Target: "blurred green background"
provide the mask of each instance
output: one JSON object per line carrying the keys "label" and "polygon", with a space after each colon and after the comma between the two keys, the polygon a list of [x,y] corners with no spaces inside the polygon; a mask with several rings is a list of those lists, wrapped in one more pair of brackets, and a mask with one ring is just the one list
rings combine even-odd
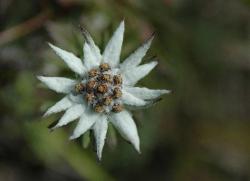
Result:
{"label": "blurred green background", "polygon": [[[245,0],[57,0],[0,0],[0,181],[35,181],[125,180],[212,181],[250,180],[250,0]],[[83,139],[71,142],[67,140],[74,127],[74,123],[52,133],[47,128],[52,122],[59,119],[61,114],[42,119],[43,112],[63,96],[43,87],[35,77],[37,75],[62,76],[74,76],[49,48],[46,42],[51,42],[62,48],[72,51],[81,57],[83,40],[77,25],[82,24],[90,31],[97,43],[102,49],[121,19],[125,19],[126,27],[122,56],[123,59],[154,32],[156,36],[151,49],[143,62],[149,61],[152,56],[157,55],[159,64],[150,75],[141,81],[138,85],[153,88],[172,89],[172,94],[166,95],[157,105],[145,110],[140,110],[134,113],[140,136],[142,154],[140,155],[112,129],[109,131],[102,162],[98,162],[92,145],[85,149]]]}

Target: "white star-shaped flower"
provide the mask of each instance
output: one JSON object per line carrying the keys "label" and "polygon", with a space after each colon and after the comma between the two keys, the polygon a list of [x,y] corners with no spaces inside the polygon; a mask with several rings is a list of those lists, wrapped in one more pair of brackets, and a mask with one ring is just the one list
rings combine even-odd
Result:
{"label": "white star-shaped flower", "polygon": [[55,52],[68,66],[74,72],[80,76],[75,80],[62,77],[50,77],[38,76],[38,79],[48,86],[51,89],[59,93],[67,94],[66,96],[46,111],[45,116],[63,111],[66,111],[59,121],[52,129],[63,126],[79,118],[78,124],[69,139],[78,138],[91,128],[93,130],[96,142],[97,152],[98,159],[101,159],[109,121],[113,124],[123,137],[133,145],[138,152],[140,152],[140,142],[137,130],[136,125],[129,110],[135,107],[145,107],[153,102],[161,95],[170,92],[167,90],[154,90],[143,87],[133,87],[137,82],[144,77],[157,65],[156,61],[147,64],[139,65],[150,46],[153,39],[152,37],[136,50],[120,64],[120,56],[124,32],[124,22],[122,21],[105,48],[104,52],[101,54],[99,49],[95,44],[89,33],[85,30],[81,30],[86,40],[83,47],[84,57],[83,61],[73,54],[50,44],[49,45]]}

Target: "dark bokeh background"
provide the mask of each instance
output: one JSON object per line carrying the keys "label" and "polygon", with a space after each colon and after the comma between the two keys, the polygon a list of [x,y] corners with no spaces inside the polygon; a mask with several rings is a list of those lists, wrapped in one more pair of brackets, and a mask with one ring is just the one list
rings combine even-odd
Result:
{"label": "dark bokeh background", "polygon": [[[212,181],[250,180],[250,0],[105,0],[45,0],[41,1],[31,0],[0,0],[0,181],[65,181],[94,180],[125,180]],[[74,76],[52,51],[48,47],[47,42],[52,42],[81,56],[83,39],[77,25],[82,23],[92,34],[96,41],[102,48],[115,28],[123,18],[127,22],[122,57],[125,57],[149,36],[152,32],[156,32],[156,37],[150,51],[145,59],[145,63],[152,56],[157,55],[160,63],[153,72],[138,84],[153,88],[163,88],[173,90],[172,94],[164,96],[162,101],[150,109],[135,112],[134,116],[137,123],[141,141],[142,154],[138,155],[128,143],[122,139],[111,126],[101,164],[96,159],[92,144],[84,150],[83,146],[87,143],[80,139],[70,143],[67,138],[73,129],[74,124],[54,132],[50,133],[46,126],[59,118],[61,114],[42,119],[43,112],[63,96],[42,87],[35,75],[66,76]]]}

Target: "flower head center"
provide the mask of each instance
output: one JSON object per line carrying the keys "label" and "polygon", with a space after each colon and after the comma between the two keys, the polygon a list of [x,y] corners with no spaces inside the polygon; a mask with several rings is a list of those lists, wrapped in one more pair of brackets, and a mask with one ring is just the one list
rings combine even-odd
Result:
{"label": "flower head center", "polygon": [[98,68],[91,69],[88,73],[88,78],[83,80],[79,83],[75,85],[75,91],[77,94],[81,94],[88,104],[90,106],[91,106],[94,111],[100,113],[104,112],[107,113],[111,111],[117,113],[117,112],[121,112],[123,110],[123,106],[121,103],[120,99],[122,95],[122,78],[120,74],[116,74],[112,73],[110,66],[106,63],[102,63]]}

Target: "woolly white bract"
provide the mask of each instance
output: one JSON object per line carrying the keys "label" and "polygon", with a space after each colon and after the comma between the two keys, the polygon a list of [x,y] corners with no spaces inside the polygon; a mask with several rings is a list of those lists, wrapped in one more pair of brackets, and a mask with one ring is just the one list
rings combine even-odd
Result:
{"label": "woolly white bract", "polygon": [[137,49],[120,64],[120,56],[124,32],[124,22],[122,21],[106,46],[103,53],[101,54],[99,49],[95,44],[92,38],[88,32],[84,30],[83,33],[86,40],[83,47],[84,57],[83,61],[72,53],[61,49],[49,43],[50,46],[55,52],[68,66],[72,71],[79,75],[81,83],[89,79],[88,71],[98,68],[102,64],[107,63],[110,67],[110,71],[120,75],[122,79],[122,83],[119,87],[121,90],[121,97],[113,101],[123,105],[125,107],[117,112],[111,111],[110,106],[106,107],[108,111],[102,112],[96,112],[92,109],[93,105],[89,104],[83,97],[83,95],[74,93],[76,84],[79,83],[79,79],[75,80],[62,77],[50,77],[38,76],[38,79],[48,86],[47,87],[59,93],[67,94],[61,100],[47,110],[45,116],[63,111],[66,111],[53,129],[63,126],[77,119],[79,119],[78,123],[71,136],[70,139],[78,138],[91,128],[93,130],[96,142],[97,152],[98,159],[101,159],[109,122],[111,122],[120,133],[124,139],[132,143],[136,150],[140,153],[140,142],[137,130],[136,125],[129,110],[133,107],[145,107],[161,95],[170,92],[166,90],[154,90],[143,87],[133,87],[137,82],[144,77],[157,65],[156,60],[146,64],[139,65],[145,55],[151,44],[153,37],[149,39],[141,46]]}

